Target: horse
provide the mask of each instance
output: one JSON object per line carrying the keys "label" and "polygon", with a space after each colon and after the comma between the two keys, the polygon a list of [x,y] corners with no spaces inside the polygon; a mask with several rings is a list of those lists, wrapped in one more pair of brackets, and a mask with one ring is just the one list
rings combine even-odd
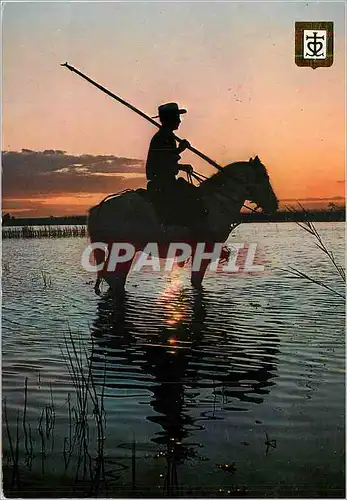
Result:
{"label": "horse", "polygon": [[[103,278],[109,286],[112,293],[124,292],[126,279],[136,253],[143,250],[148,242],[159,242],[161,248],[173,241],[189,241],[189,231],[186,227],[164,225],[160,220],[154,207],[148,197],[143,195],[147,192],[140,189],[135,191],[129,190],[107,197],[99,204],[89,209],[87,223],[88,232],[91,243],[102,242],[109,246],[111,242],[127,242],[133,245],[136,250],[133,258],[124,263],[114,272],[98,271],[96,283],[94,289],[96,293],[100,293],[99,285]],[[211,231],[212,239],[214,243],[226,241],[245,201],[249,201],[255,204],[268,214],[274,213],[278,208],[278,200],[271,185],[266,167],[257,156],[246,161],[240,161],[229,164],[205,180],[196,188],[207,210],[207,224]],[[208,262],[204,259],[199,268],[191,270],[191,285],[197,289],[201,289]],[[107,259],[106,252],[100,249],[94,249],[94,258],[97,264],[105,263]]]}

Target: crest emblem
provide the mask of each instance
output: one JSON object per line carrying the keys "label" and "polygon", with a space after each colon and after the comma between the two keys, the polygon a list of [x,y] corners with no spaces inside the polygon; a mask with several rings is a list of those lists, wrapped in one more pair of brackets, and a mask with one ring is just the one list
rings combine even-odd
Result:
{"label": "crest emblem", "polygon": [[318,67],[330,67],[333,63],[333,22],[295,22],[295,64],[302,67],[311,67],[315,69]]}

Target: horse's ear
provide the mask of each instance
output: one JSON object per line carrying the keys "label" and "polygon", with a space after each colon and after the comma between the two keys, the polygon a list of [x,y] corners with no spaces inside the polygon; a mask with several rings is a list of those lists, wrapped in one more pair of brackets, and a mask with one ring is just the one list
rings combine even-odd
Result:
{"label": "horse's ear", "polygon": [[253,161],[254,161],[252,157],[249,159],[250,164],[251,163],[253,163]]}
{"label": "horse's ear", "polygon": [[256,163],[261,163],[259,158],[257,154],[256,157],[255,156],[254,160]]}

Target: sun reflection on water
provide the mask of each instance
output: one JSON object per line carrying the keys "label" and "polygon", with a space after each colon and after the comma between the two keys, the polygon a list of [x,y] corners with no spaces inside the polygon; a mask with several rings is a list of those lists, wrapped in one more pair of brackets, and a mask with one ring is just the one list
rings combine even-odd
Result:
{"label": "sun reflection on water", "polygon": [[189,300],[184,291],[181,270],[178,268],[174,268],[171,274],[164,290],[157,298],[157,305],[162,308],[164,315],[164,323],[167,328],[175,330],[175,335],[169,336],[167,343],[173,348],[179,348],[180,340],[177,336],[177,330],[181,324],[187,321],[190,315],[190,305]]}

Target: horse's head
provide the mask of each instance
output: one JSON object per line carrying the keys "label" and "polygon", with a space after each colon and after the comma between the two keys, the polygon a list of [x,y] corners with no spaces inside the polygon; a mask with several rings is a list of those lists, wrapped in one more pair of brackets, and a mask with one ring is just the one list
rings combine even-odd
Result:
{"label": "horse's head", "polygon": [[226,166],[202,183],[201,188],[204,193],[215,192],[222,194],[230,199],[230,205],[240,202],[242,204],[247,200],[253,202],[263,209],[264,213],[274,213],[278,208],[278,201],[269,180],[269,176],[265,167],[261,162],[258,156],[247,161],[234,162]]}
{"label": "horse's head", "polygon": [[247,177],[245,180],[246,190],[246,199],[256,204],[262,208],[264,212],[270,214],[276,212],[278,208],[278,200],[272,188],[266,168],[260,160],[258,156],[249,159]]}

